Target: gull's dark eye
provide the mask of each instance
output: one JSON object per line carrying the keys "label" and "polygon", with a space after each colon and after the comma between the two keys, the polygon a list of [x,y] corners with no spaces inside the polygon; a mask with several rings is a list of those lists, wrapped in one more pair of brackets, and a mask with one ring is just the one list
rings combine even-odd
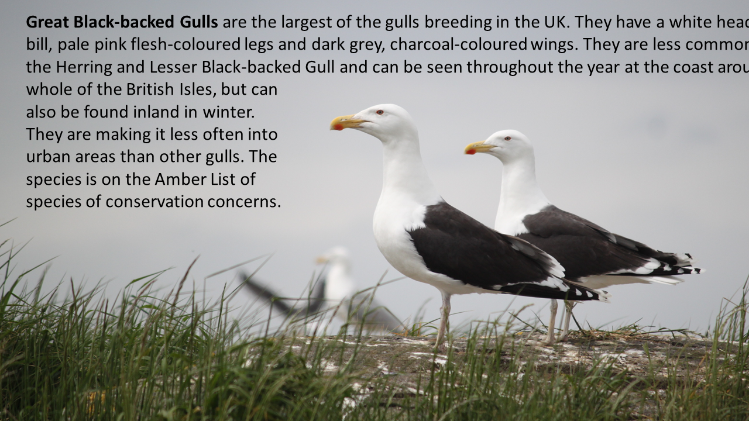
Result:
{"label": "gull's dark eye", "polygon": [[507,136],[503,139],[506,141],[510,141],[511,139],[511,137],[509,136]]}
{"label": "gull's dark eye", "polygon": [[384,111],[382,110],[378,110],[377,109],[376,114],[381,115],[385,114],[384,113]]}

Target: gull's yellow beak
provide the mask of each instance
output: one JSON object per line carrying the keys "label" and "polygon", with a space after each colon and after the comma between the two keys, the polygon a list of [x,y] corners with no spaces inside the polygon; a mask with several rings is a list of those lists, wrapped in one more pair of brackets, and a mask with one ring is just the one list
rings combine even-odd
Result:
{"label": "gull's yellow beak", "polygon": [[495,146],[486,144],[482,140],[481,142],[477,142],[469,144],[465,147],[464,152],[466,154],[472,155],[478,152],[487,152]]}
{"label": "gull's yellow beak", "polygon": [[359,127],[360,124],[365,122],[368,120],[353,119],[354,115],[348,115],[344,116],[336,117],[330,124],[330,130],[336,130],[340,131],[346,128],[354,128]]}

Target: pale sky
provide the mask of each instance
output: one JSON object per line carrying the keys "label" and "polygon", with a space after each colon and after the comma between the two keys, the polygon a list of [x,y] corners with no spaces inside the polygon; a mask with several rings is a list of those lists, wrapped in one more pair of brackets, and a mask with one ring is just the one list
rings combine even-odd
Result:
{"label": "pale sky", "polygon": [[[505,128],[523,131],[536,146],[538,182],[553,203],[613,231],[664,251],[690,252],[707,271],[677,286],[639,285],[611,287],[612,303],[579,305],[575,315],[593,325],[639,323],[704,330],[712,323],[724,297],[733,297],[749,274],[747,251],[749,197],[746,134],[749,130],[749,80],[745,74],[577,75],[374,74],[222,75],[27,75],[26,62],[132,62],[192,63],[204,60],[282,62],[397,63],[533,62],[620,63],[654,61],[661,63],[747,63],[747,52],[636,51],[584,51],[585,36],[607,41],[644,40],[746,40],[746,29],[638,30],[576,29],[576,15],[604,18],[673,18],[685,16],[748,18],[747,2],[548,2],[520,3],[474,2],[459,5],[445,2],[301,2],[297,5],[277,2],[129,2],[127,7],[90,1],[68,2],[36,1],[3,6],[2,114],[0,222],[18,218],[0,229],[16,245],[32,241],[18,257],[17,272],[55,256],[46,283],[111,281],[106,291],[113,296],[132,279],[171,267],[161,280],[166,288],[179,281],[192,260],[199,255],[190,277],[201,286],[206,276],[257,256],[275,253],[257,275],[285,295],[300,295],[315,271],[314,257],[339,244],[352,250],[354,275],[362,288],[399,276],[378,251],[370,228],[381,185],[381,146],[375,138],[354,131],[330,132],[330,119],[381,103],[396,103],[409,111],[419,128],[423,158],[443,199],[489,226],[493,225],[501,179],[501,162],[490,156],[464,156],[462,148]],[[28,29],[27,16],[55,18],[86,14],[96,18],[111,15],[237,18],[257,16],[315,18],[365,15],[374,18],[466,17],[564,16],[571,29],[399,29],[225,30]],[[47,36],[56,51],[58,40],[133,38],[210,39],[298,40],[306,36],[308,47],[304,52],[94,52],[43,53],[26,50],[27,38]],[[279,96],[215,97],[30,97],[25,87],[41,82],[76,86],[88,83],[198,83],[220,91],[221,84],[278,85]],[[372,41],[461,39],[570,40],[580,50],[565,52],[332,52],[310,51],[316,38]],[[140,129],[169,128],[204,131],[219,127],[230,130],[265,129],[279,133],[276,141],[109,143],[28,140],[27,127],[55,130]],[[205,197],[276,197],[280,209],[27,209],[28,197],[89,197],[97,195],[135,197],[185,195]],[[27,152],[119,152],[128,149],[139,152],[181,151],[206,154],[257,149],[277,154],[277,163],[204,164],[27,164]],[[217,105],[253,108],[254,119],[212,120],[26,119],[26,110],[37,104],[51,108],[144,106],[210,108]],[[143,175],[169,174],[256,173],[256,186],[148,187],[25,186],[27,175],[124,175],[130,171]],[[406,278],[379,290],[378,299],[404,320],[426,302],[426,320],[438,317],[439,291]],[[453,323],[482,318],[505,309],[514,297],[487,294],[453,297]],[[206,281],[211,295],[237,285],[232,271]],[[513,308],[530,302],[546,318],[544,299],[515,299]]]}

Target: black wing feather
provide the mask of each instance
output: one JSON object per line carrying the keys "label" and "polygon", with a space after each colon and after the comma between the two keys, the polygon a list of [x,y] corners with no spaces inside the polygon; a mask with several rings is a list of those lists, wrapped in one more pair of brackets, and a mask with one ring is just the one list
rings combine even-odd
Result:
{"label": "black wing feather", "polygon": [[[638,242],[611,232],[593,223],[578,216],[549,205],[536,214],[528,215],[522,221],[529,232],[517,236],[544,250],[556,258],[565,268],[566,279],[574,280],[587,276],[608,274],[612,272],[627,270],[634,270],[649,262],[652,257],[662,264],[646,276],[665,276],[682,274],[691,271],[691,266],[685,265],[675,254],[658,251]],[[620,275],[637,275],[632,273]]]}
{"label": "black wing feather", "polygon": [[309,297],[308,303],[305,307],[290,306],[275,292],[260,283],[250,276],[245,274],[239,274],[242,280],[242,285],[253,293],[271,304],[273,308],[287,315],[298,317],[302,316],[307,317],[315,313],[320,310],[324,303],[324,285],[325,281],[321,280],[316,283]]}
{"label": "black wing feather", "polygon": [[550,272],[556,264],[545,252],[523,240],[502,234],[486,226],[444,202],[427,207],[424,221],[425,227],[408,231],[413,243],[429,270],[483,289],[536,297],[565,299],[569,293],[571,299],[598,299],[598,295],[594,290],[567,283],[568,292],[540,284],[552,276]]}
{"label": "black wing feather", "polygon": [[381,305],[367,296],[360,296],[358,295],[350,299],[350,310],[354,319],[361,322],[364,327],[371,329],[384,330],[392,332],[404,330],[404,326],[387,308]]}

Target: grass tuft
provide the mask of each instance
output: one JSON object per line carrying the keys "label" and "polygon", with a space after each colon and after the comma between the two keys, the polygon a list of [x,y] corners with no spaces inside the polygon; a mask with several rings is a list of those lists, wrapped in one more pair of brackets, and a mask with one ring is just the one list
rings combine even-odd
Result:
{"label": "grass tuft", "polygon": [[[575,333],[569,343],[548,347],[540,345],[541,332],[512,312],[502,319],[472,323],[463,334],[450,336],[451,346],[445,355],[434,351],[431,338],[422,337],[428,326],[417,320],[405,335],[367,336],[365,328],[348,323],[334,336],[321,327],[331,314],[314,315],[318,327],[307,337],[296,321],[274,332],[248,333],[247,322],[231,318],[230,293],[208,303],[194,292],[183,292],[188,273],[179,279],[173,292],[155,291],[154,281],[167,275],[161,272],[135,279],[113,300],[107,299],[101,286],[85,292],[72,280],[60,283],[51,293],[42,294],[43,273],[37,281],[30,279],[31,271],[16,273],[13,260],[19,251],[8,240],[0,245],[2,280],[0,287],[0,420],[330,420],[475,420],[498,419],[531,420],[612,420],[657,419],[680,420],[749,419],[749,329],[747,317],[749,289],[746,284],[738,300],[725,300],[708,339],[684,330],[653,329],[632,324],[612,331],[590,329]],[[252,321],[252,326],[267,326],[268,321]]]}

